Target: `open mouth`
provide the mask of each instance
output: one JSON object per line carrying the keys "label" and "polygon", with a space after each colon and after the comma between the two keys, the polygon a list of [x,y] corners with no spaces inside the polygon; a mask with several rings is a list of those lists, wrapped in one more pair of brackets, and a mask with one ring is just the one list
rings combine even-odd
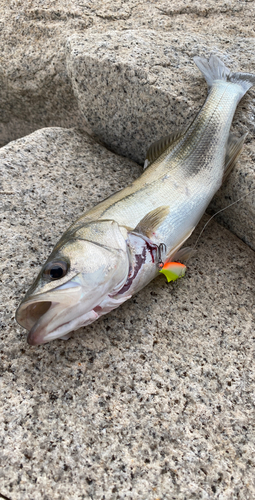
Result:
{"label": "open mouth", "polygon": [[94,321],[99,316],[91,308],[89,303],[84,305],[82,289],[79,285],[72,285],[67,288],[65,286],[52,291],[32,296],[28,300],[24,300],[19,307],[16,314],[16,318],[18,323],[29,331],[27,340],[30,345],[38,345],[43,344],[58,338],[65,337],[68,333]]}
{"label": "open mouth", "polygon": [[47,338],[49,334],[54,332],[49,332],[49,325],[51,322],[51,331],[53,326],[52,322],[57,314],[57,309],[60,304],[49,300],[41,300],[41,301],[36,298],[32,299],[27,302],[22,302],[18,309],[16,314],[16,318],[18,323],[29,331],[28,335],[27,340],[30,345],[38,345],[47,342]]}
{"label": "open mouth", "polygon": [[38,345],[43,344],[58,338],[68,338],[67,334],[83,326],[85,326],[96,320],[100,316],[93,309],[90,311],[79,315],[79,311],[75,311],[76,317],[74,317],[74,311],[72,306],[68,308],[63,307],[63,303],[47,301],[36,302],[30,301],[27,303],[25,302],[21,304],[17,312],[17,319],[18,323],[29,331],[27,338],[27,342],[31,345]]}
{"label": "open mouth", "polygon": [[52,302],[50,301],[41,301],[43,302],[28,303],[27,305],[22,303],[19,308],[17,312],[16,318],[19,324],[28,330],[30,330],[41,317],[51,308]]}

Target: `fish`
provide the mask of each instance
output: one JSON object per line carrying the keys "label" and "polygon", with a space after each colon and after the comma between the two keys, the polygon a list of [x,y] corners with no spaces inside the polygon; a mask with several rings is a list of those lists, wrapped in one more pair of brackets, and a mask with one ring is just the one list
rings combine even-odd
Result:
{"label": "fish", "polygon": [[31,345],[40,345],[56,339],[68,339],[72,332],[91,323],[121,305],[163,272],[169,281],[185,275],[185,265],[178,262],[184,254],[182,246],[192,233],[214,195],[233,167],[243,147],[245,136],[237,139],[229,132],[237,105],[243,96],[255,82],[255,75],[247,73],[232,73],[217,56],[211,55],[209,59],[197,56],[193,60],[208,84],[208,96],[202,108],[192,123],[182,130],[178,130],[164,137],[150,146],[147,153],[143,174],[130,185],[106,199],[88,211],[69,227],[57,243],[48,259],[17,309],[16,321],[28,331],[27,342]]}

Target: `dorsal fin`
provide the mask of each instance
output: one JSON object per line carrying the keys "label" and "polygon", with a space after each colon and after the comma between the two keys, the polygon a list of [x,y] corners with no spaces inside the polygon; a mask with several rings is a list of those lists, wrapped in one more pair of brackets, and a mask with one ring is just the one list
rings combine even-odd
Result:
{"label": "dorsal fin", "polygon": [[223,183],[235,165],[240,154],[242,150],[247,133],[244,134],[244,135],[237,139],[234,135],[230,134],[229,136],[226,153],[223,179]]}
{"label": "dorsal fin", "polygon": [[177,130],[173,133],[169,135],[163,137],[157,141],[151,144],[147,152],[146,158],[144,164],[144,169],[146,168],[158,158],[165,151],[171,146],[173,146],[182,138],[186,131],[186,129],[184,130]]}
{"label": "dorsal fin", "polygon": [[135,233],[140,233],[144,235],[149,238],[150,238],[154,235],[153,234],[157,228],[163,221],[167,216],[169,213],[169,206],[161,206],[157,208],[146,214],[144,218],[139,222],[134,230]]}

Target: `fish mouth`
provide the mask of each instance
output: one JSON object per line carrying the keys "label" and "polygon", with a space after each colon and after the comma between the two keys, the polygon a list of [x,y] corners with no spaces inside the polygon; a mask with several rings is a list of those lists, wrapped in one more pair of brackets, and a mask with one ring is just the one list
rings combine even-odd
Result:
{"label": "fish mouth", "polygon": [[19,324],[28,330],[30,330],[39,319],[41,317],[51,308],[52,302],[50,301],[44,301],[40,302],[30,302],[27,304],[21,304],[16,314],[16,318]]}
{"label": "fish mouth", "polygon": [[[31,345],[39,345],[44,344],[58,338],[63,338],[70,332],[76,330],[82,326],[86,326],[98,318],[98,314],[92,309],[88,311],[84,310],[84,303],[81,302],[81,287],[69,288],[69,294],[63,293],[61,299],[56,301],[57,296],[47,297],[47,293],[32,297],[28,300],[24,300],[20,305],[16,314],[16,320],[20,325],[28,330],[27,342]],[[58,292],[58,299],[59,299],[59,290]]]}

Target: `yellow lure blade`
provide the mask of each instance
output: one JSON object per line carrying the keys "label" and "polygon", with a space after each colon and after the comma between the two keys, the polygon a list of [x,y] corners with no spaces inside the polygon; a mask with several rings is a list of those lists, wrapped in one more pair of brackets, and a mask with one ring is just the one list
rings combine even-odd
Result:
{"label": "yellow lure blade", "polygon": [[166,262],[163,267],[159,272],[163,273],[166,277],[168,282],[175,281],[179,278],[183,277],[185,275],[186,269],[187,269],[185,265],[178,262]]}

